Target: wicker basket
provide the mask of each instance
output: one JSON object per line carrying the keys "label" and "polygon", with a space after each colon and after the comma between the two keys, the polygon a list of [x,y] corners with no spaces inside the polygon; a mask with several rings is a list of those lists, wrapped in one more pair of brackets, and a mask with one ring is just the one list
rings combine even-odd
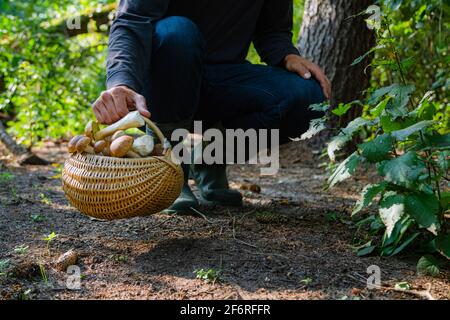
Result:
{"label": "wicker basket", "polygon": [[[133,159],[108,157],[85,154],[73,154],[65,163],[62,175],[62,187],[70,203],[82,213],[95,218],[111,220],[150,215],[161,211],[169,207],[180,194],[183,183],[183,173],[181,167],[171,161],[171,150],[169,147],[165,152],[164,156]],[[161,132],[150,120],[146,119],[148,126],[153,130],[163,145],[166,141]]]}

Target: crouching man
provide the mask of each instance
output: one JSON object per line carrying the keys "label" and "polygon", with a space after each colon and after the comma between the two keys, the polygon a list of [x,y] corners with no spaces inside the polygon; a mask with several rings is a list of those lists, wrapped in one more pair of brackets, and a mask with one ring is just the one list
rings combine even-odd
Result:
{"label": "crouching man", "polygon": [[[308,109],[309,105],[321,102],[330,96],[331,88],[327,78],[318,66],[302,57],[292,43],[293,0],[122,0],[110,32],[109,50],[107,66],[107,88],[92,106],[98,121],[105,124],[116,122],[131,110],[138,109],[142,115],[153,118],[167,138],[171,136],[172,132],[180,128],[192,130],[193,120],[201,120],[205,129],[220,124],[221,128],[238,129],[279,129],[281,143],[289,141],[289,137],[297,137],[307,129],[311,119],[318,116]],[[210,203],[227,206],[238,206],[243,203],[239,191],[229,190],[225,164],[206,165],[202,164],[191,165],[183,164],[185,181],[182,193],[169,210],[174,213],[186,213],[200,204],[188,185],[189,174],[193,177],[200,192],[201,199]],[[252,42],[265,65],[254,65],[245,60]]]}

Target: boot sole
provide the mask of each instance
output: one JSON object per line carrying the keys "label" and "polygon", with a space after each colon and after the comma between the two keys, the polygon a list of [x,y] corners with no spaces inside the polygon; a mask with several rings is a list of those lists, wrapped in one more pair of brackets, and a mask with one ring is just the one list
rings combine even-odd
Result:
{"label": "boot sole", "polygon": [[202,195],[200,195],[199,200],[200,204],[205,206],[212,207],[216,206],[225,207],[231,207],[238,208],[243,207],[243,201],[241,201],[238,203],[225,203],[214,201],[209,200],[205,199]]}

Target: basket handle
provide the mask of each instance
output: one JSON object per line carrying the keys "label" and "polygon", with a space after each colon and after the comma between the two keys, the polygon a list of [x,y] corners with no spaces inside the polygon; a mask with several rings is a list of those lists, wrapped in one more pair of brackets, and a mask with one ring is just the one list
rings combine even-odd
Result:
{"label": "basket handle", "polygon": [[161,131],[156,125],[156,124],[149,119],[143,116],[142,116],[148,126],[155,134],[163,146],[164,150],[163,152],[163,156],[170,158],[170,156],[172,148],[168,142],[168,141]]}

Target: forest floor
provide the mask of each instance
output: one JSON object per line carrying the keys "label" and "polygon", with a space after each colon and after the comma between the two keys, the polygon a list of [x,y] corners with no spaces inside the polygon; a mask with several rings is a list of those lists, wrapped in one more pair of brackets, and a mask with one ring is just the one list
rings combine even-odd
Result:
{"label": "forest floor", "polygon": [[[262,177],[257,166],[233,166],[230,171],[231,188],[240,189],[244,196],[245,206],[239,209],[203,208],[199,210],[206,216],[172,216],[161,214],[134,219],[109,222],[94,220],[80,214],[69,205],[61,189],[60,172],[66,153],[64,146],[48,143],[37,151],[39,155],[55,163],[50,166],[16,166],[0,149],[0,159],[9,164],[0,169],[0,299],[420,299],[412,291],[429,290],[435,299],[450,299],[450,272],[446,269],[437,279],[416,274],[416,263],[419,256],[407,252],[395,257],[358,257],[355,251],[358,232],[350,220],[350,214],[362,184],[371,178],[363,174],[331,191],[322,190],[327,173],[318,166],[319,160],[307,148],[296,145],[285,146],[281,153],[281,169],[276,176]],[[64,285],[68,274],[54,270],[55,259],[69,249],[74,249],[79,256],[77,264],[81,270],[81,290],[70,290]],[[368,267],[374,265],[380,268],[383,289],[367,289]],[[213,270],[210,283],[196,278],[195,269]],[[411,286],[411,292],[404,293],[391,290],[399,282],[406,282]],[[248,183],[262,187],[260,193],[243,190]],[[44,236],[53,232],[57,235],[52,241],[43,240]]]}

